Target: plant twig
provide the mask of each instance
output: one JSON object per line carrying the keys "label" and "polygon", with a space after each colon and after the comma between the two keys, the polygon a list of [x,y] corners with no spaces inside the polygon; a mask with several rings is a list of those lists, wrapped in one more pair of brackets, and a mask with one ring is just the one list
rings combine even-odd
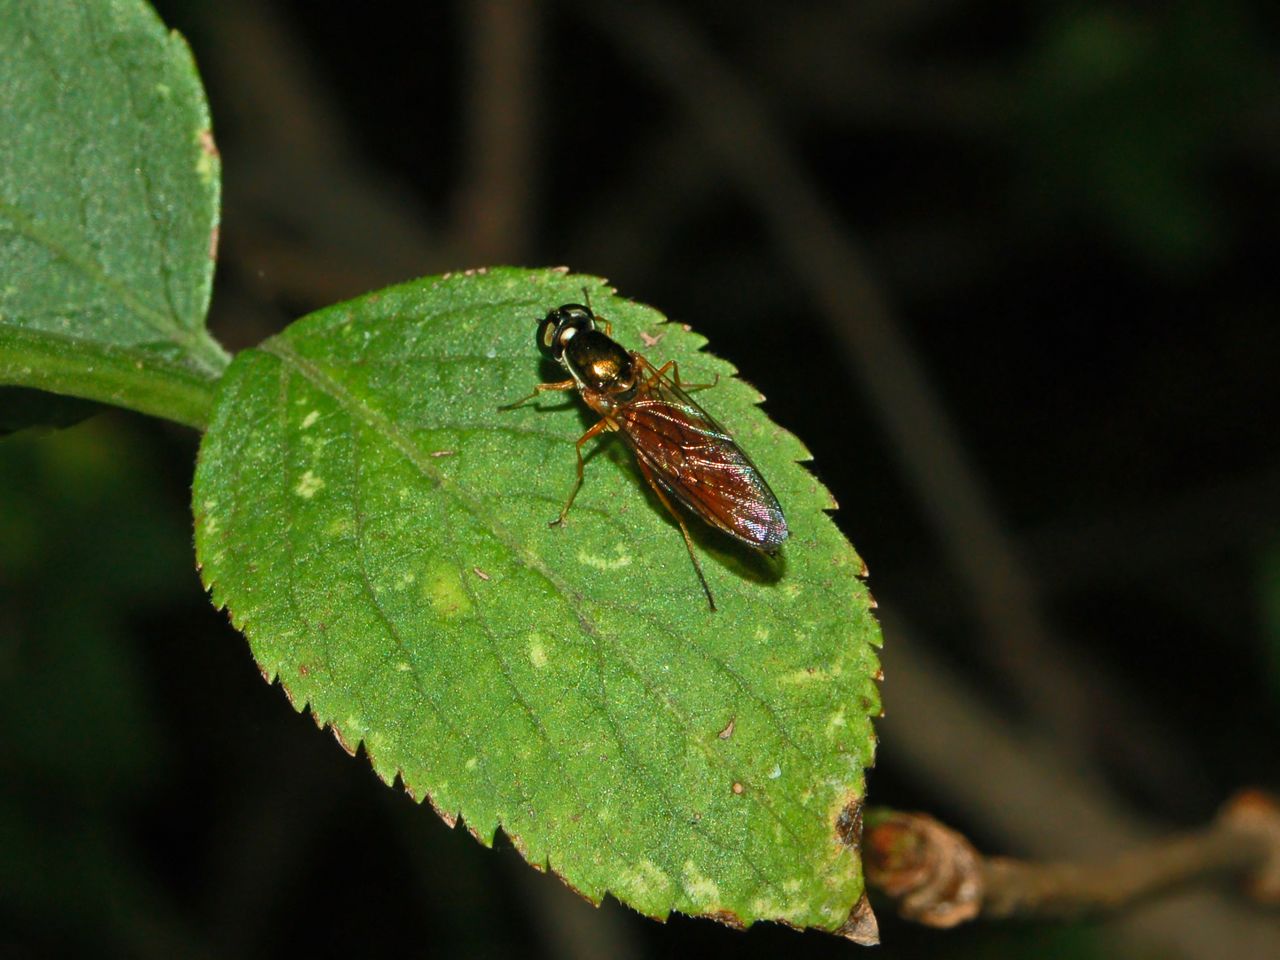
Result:
{"label": "plant twig", "polygon": [[[881,653],[892,707],[879,725],[885,756],[900,768],[928,773],[932,787],[947,798],[949,810],[1002,843],[1043,859],[1098,859],[1152,842],[1157,833],[1115,797],[1087,766],[1074,765],[1045,739],[1017,729],[996,714],[914,638],[913,628],[891,609],[881,608],[886,635],[893,637]],[[1222,957],[1274,956],[1280,939],[1280,920],[1206,888],[1194,888],[1149,904],[1108,924],[1109,933],[1127,942],[1125,948],[1163,956],[1215,960]]]}
{"label": "plant twig", "polygon": [[1280,907],[1280,803],[1260,791],[1248,790],[1234,797],[1211,825],[1202,830],[1169,838],[1093,862],[1035,862],[979,855],[964,836],[927,815],[884,810],[869,811],[862,847],[868,886],[890,898],[903,918],[934,927],[950,927],[974,918],[1065,917],[1119,909],[1186,884],[1218,876],[1234,876],[1243,880],[1246,891],[1261,903]]}
{"label": "plant twig", "polygon": [[470,263],[520,262],[528,249],[538,128],[535,109],[539,101],[536,43],[538,11],[528,0],[484,0],[464,6],[464,29],[468,66],[465,88],[468,104],[465,114],[463,182],[457,190],[454,245]]}
{"label": "plant twig", "polygon": [[211,72],[215,107],[221,107],[219,127],[241,127],[253,134],[241,137],[237,155],[223,157],[228,172],[224,216],[222,265],[236,266],[257,288],[258,298],[289,302],[291,308],[322,305],[418,274],[448,259],[441,231],[403,183],[365,161],[359,138],[353,135],[325,89],[324,78],[299,35],[275,5],[233,0],[212,6],[204,16],[210,43],[201,65]]}

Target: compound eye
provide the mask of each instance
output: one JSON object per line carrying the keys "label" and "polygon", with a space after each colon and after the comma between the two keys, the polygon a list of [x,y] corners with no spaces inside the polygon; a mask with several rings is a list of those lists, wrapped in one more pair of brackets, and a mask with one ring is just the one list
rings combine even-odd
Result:
{"label": "compound eye", "polygon": [[543,354],[557,361],[561,359],[566,344],[576,333],[595,330],[595,316],[588,307],[578,304],[566,304],[550,311],[540,323],[537,334],[538,347]]}
{"label": "compound eye", "polygon": [[540,322],[537,337],[537,341],[540,352],[546,356],[557,360],[557,334],[560,327],[559,319],[553,311]]}

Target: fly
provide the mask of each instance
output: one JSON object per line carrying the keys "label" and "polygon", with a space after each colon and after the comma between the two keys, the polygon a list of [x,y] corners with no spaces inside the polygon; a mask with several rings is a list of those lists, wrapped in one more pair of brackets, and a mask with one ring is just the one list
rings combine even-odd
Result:
{"label": "fly", "polygon": [[687,394],[675,360],[656,368],[638,352],[629,351],[611,338],[612,326],[587,305],[571,303],[552,309],[539,323],[536,336],[540,351],[567,369],[570,379],[536,385],[529,395],[499,409],[510,410],[549,391],[577,391],[583,400],[601,419],[576,440],[577,478],[554,526],[562,524],[584,480],[583,445],[605,431],[617,432],[635,456],[641,474],[679,525],[693,564],[712,610],[717,609],[685,523],[673,500],[706,522],[746,545],[769,554],[775,553],[788,536],[787,524],[776,498],[756,467],[727,432]]}

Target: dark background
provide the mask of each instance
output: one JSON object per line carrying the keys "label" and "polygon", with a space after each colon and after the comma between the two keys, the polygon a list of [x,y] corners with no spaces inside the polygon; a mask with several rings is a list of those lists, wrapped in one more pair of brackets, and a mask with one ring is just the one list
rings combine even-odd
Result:
{"label": "dark background", "polygon": [[[1280,340],[1270,288],[1280,167],[1280,97],[1274,4],[1177,0],[1165,4],[912,2],[758,4],[440,3],[403,13],[383,4],[165,0],[160,14],[189,38],[206,82],[224,167],[222,246],[210,326],[230,349],[251,345],[305,311],[401,279],[486,263],[571,264],[697,328],[768,397],[768,414],[802,438],[842,508],[835,518],[869,563],[885,621],[886,717],[870,801],[939,815],[991,853],[1084,858],[1202,823],[1241,785],[1280,788],[1280,389]],[[832,937],[763,925],[744,934],[679,916],[660,926],[610,902],[595,911],[502,846],[489,851],[379,781],[260,679],[244,642],[206,601],[193,568],[187,499],[197,436],[175,426],[112,412],[60,434],[0,441],[0,954],[236,957],[390,955],[581,957],[847,955],[856,949]],[[1118,917],[1073,923],[978,924],[945,933],[919,929],[881,909],[882,957],[1280,956],[1280,922],[1223,888]]]}

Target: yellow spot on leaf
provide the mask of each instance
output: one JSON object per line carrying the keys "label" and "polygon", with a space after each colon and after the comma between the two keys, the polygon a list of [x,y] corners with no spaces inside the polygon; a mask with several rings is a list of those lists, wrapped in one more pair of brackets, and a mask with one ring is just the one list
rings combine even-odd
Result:
{"label": "yellow spot on leaf", "polygon": [[829,679],[827,672],[816,668],[804,668],[784,675],[778,679],[780,683],[790,685],[800,685]]}
{"label": "yellow spot on leaf", "polygon": [[447,566],[442,564],[429,567],[424,576],[422,587],[423,596],[431,605],[437,616],[448,619],[464,616],[470,613],[472,606],[470,598],[466,592],[457,571]]}
{"label": "yellow spot on leaf", "polygon": [[319,410],[312,410],[305,416],[300,425],[301,429],[307,429],[313,425],[319,417]]}
{"label": "yellow spot on leaf", "polygon": [[758,898],[752,901],[752,910],[759,916],[795,922],[801,921],[808,913],[810,905],[803,900],[784,905],[766,898]]}
{"label": "yellow spot on leaf", "polygon": [[671,879],[663,870],[650,860],[644,859],[633,869],[624,869],[619,877],[623,886],[629,889],[632,894],[642,897],[665,893],[670,887],[672,883]]}
{"label": "yellow spot on leaf", "polygon": [[683,869],[684,878],[682,886],[691,899],[701,907],[713,906],[719,902],[720,896],[718,885],[712,880],[699,872],[694,862],[690,860],[685,862]]}
{"label": "yellow spot on leaf", "polygon": [[196,172],[201,181],[207,184],[211,182],[215,176],[217,154],[212,154],[202,150],[196,161]]}
{"label": "yellow spot on leaf", "polygon": [[547,664],[547,655],[543,644],[541,638],[536,635],[530,639],[529,650],[529,658],[534,667],[541,669]]}
{"label": "yellow spot on leaf", "polygon": [[577,558],[580,563],[601,570],[616,570],[628,566],[633,560],[622,545],[616,545],[615,550],[617,557],[612,559],[591,554],[584,550],[580,550],[577,554]]}
{"label": "yellow spot on leaf", "polygon": [[834,712],[830,717],[826,725],[826,735],[833,738],[838,730],[846,726],[845,708],[841,707]]}
{"label": "yellow spot on leaf", "polygon": [[295,493],[299,496],[305,499],[311,499],[324,485],[324,481],[319,477],[315,475],[313,471],[307,470],[303,474],[299,482],[295,488]]}

